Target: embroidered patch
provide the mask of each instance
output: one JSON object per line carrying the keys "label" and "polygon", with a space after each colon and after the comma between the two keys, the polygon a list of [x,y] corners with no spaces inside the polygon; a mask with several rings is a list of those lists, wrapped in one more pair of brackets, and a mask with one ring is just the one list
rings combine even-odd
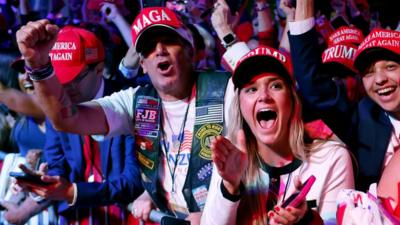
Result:
{"label": "embroidered patch", "polygon": [[153,150],[153,142],[149,139],[145,137],[144,137],[141,135],[135,135],[135,140],[136,146],[140,149],[144,151],[146,150],[150,151]]}
{"label": "embroidered patch", "polygon": [[202,158],[207,160],[211,160],[211,151],[210,146],[211,142],[214,138],[222,133],[223,129],[222,125],[216,124],[208,124],[204,125],[197,131],[196,136],[200,141],[201,149],[199,155]]}
{"label": "embroidered patch", "polygon": [[212,172],[212,163],[210,162],[206,164],[197,172],[197,176],[200,181],[204,181],[206,179],[210,176],[211,176]]}
{"label": "embroidered patch", "polygon": [[152,170],[154,167],[154,161],[153,161],[148,158],[143,154],[138,151],[137,150],[138,158],[139,162],[144,166],[149,169]]}
{"label": "embroidered patch", "polygon": [[201,211],[203,210],[206,200],[208,192],[208,191],[205,185],[203,185],[194,189],[192,189],[193,196],[197,204]]}
{"label": "embroidered patch", "polygon": [[140,135],[140,136],[156,138],[158,134],[159,128],[160,127],[158,122],[159,118],[159,112],[158,110],[160,102],[158,99],[152,97],[146,96],[138,96],[135,109],[135,135]]}
{"label": "embroidered patch", "polygon": [[222,123],[223,121],[223,104],[218,104],[216,105],[211,105],[199,107],[196,107],[196,116],[195,125],[207,124],[212,123]]}

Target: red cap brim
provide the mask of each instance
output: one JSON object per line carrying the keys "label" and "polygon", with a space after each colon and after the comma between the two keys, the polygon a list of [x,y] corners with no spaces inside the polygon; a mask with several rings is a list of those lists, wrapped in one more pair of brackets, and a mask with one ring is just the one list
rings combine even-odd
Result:
{"label": "red cap brim", "polygon": [[81,64],[83,65],[75,66],[64,67],[60,66],[54,66],[54,70],[57,77],[61,84],[66,84],[70,82],[78,76],[85,66],[85,64]]}

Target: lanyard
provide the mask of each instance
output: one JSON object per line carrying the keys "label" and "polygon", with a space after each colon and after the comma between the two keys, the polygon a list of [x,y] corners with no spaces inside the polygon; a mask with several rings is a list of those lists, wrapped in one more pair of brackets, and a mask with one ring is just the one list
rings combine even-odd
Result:
{"label": "lanyard", "polygon": [[[172,188],[171,192],[175,194],[175,174],[178,162],[178,159],[180,155],[181,151],[181,147],[184,137],[184,130],[188,115],[189,108],[191,99],[191,95],[189,98],[188,106],[187,104],[186,110],[181,126],[178,136],[179,145],[178,150],[178,152],[175,159],[174,160],[174,168],[172,169],[168,161],[168,149],[166,144],[167,140],[166,133],[165,135],[164,128],[164,123],[161,123],[161,125],[163,136],[164,142],[163,140],[163,145],[165,150],[167,161],[167,166],[168,166],[171,177],[172,183]],[[175,135],[173,131],[168,118],[165,111],[165,118],[167,121],[173,135]],[[164,114],[163,109],[162,112]]]}

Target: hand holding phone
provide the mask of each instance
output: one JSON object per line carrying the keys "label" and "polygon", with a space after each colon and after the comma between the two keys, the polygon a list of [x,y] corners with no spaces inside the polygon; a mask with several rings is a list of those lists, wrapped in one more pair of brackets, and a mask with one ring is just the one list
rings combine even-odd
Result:
{"label": "hand holding phone", "polygon": [[304,182],[299,191],[297,191],[290,196],[282,203],[281,207],[284,208],[291,206],[296,208],[305,200],[307,195],[310,190],[316,179],[314,175],[312,175]]}
{"label": "hand holding phone", "polygon": [[42,180],[40,175],[35,175],[27,173],[21,172],[11,172],[10,171],[9,176],[14,177],[19,181],[27,182],[36,184],[45,186],[51,184],[46,182],[45,182]]}

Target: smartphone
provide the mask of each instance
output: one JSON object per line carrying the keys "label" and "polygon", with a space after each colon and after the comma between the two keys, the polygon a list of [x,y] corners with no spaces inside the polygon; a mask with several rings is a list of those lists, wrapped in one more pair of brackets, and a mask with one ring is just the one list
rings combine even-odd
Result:
{"label": "smartphone", "polygon": [[18,180],[19,180],[27,182],[34,183],[39,185],[43,185],[45,186],[51,184],[46,182],[45,182],[41,180],[41,176],[37,175],[28,174],[23,172],[11,172],[10,171],[9,176],[14,177]]}
{"label": "smartphone", "polygon": [[341,16],[338,16],[334,18],[330,21],[331,25],[335,30],[342,26],[348,26],[348,22]]}
{"label": "smartphone", "polygon": [[297,207],[304,201],[307,195],[310,190],[316,179],[314,175],[311,175],[303,184],[300,190],[294,193],[282,203],[281,207],[284,208],[288,206]]}

